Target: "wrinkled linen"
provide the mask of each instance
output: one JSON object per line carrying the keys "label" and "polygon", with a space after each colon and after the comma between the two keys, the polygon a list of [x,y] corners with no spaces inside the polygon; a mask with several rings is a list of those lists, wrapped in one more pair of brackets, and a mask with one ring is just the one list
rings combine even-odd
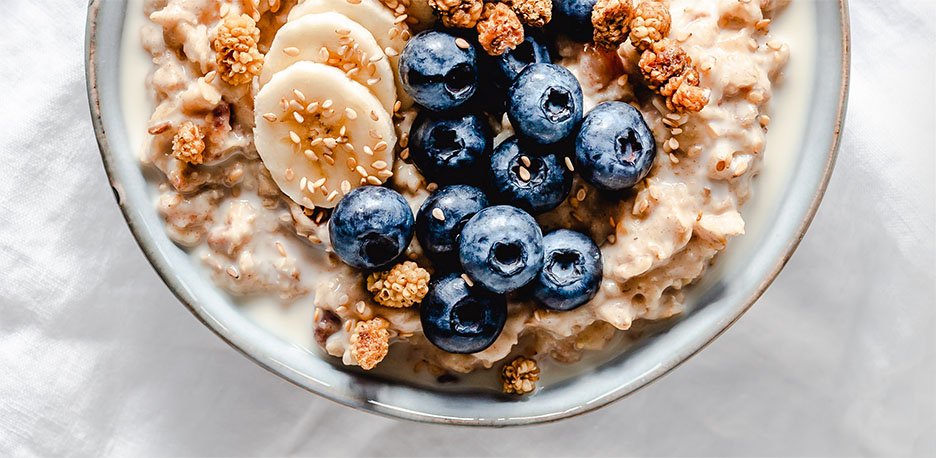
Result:
{"label": "wrinkled linen", "polygon": [[817,217],[791,262],[754,308],[716,342],[668,376],[627,399],[591,414],[555,424],[508,430],[459,429],[402,422],[357,412],[305,392],[265,371],[225,345],[183,308],[158,278],[133,240],[109,190],[92,132],[85,94],[83,63],[85,1],[33,2],[10,0],[0,41],[7,66],[0,76],[0,152],[4,161],[0,190],[0,456],[271,455],[520,455],[543,456],[602,455],[933,455],[936,405],[936,307],[934,264],[934,55],[936,4],[930,0],[884,2],[852,1],[853,75],[849,112],[837,167]]}

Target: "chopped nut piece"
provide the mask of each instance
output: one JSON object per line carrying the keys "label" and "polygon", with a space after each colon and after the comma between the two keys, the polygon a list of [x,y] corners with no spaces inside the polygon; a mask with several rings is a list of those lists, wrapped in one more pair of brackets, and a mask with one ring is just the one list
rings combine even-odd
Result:
{"label": "chopped nut piece", "polygon": [[593,37],[595,43],[609,50],[614,50],[620,45],[627,41],[633,10],[631,0],[598,0],[592,10],[591,19],[594,28]]}
{"label": "chopped nut piece", "polygon": [[484,7],[482,18],[477,24],[478,40],[484,50],[489,54],[495,56],[501,55],[508,50],[513,48],[523,42],[524,34],[523,26],[515,13],[504,3],[486,3]]}
{"label": "chopped nut piece", "polygon": [[521,356],[504,366],[501,372],[501,376],[503,383],[503,392],[513,394],[523,394],[531,392],[535,389],[535,383],[539,378],[539,370],[535,361]]}
{"label": "chopped nut piece", "polygon": [[374,300],[383,306],[395,308],[405,308],[420,302],[428,292],[428,285],[430,278],[428,271],[418,266],[415,262],[406,261],[385,272],[376,272],[369,275],[367,279],[367,290],[374,294]]}
{"label": "chopped nut piece", "polygon": [[642,52],[650,48],[654,43],[663,39],[669,32],[671,25],[671,17],[667,7],[663,2],[644,0],[634,9],[633,16],[630,25],[630,41],[635,48]]}
{"label": "chopped nut piece", "polygon": [[552,15],[552,0],[509,0],[510,7],[515,13],[523,24],[533,27],[541,28],[551,21]]}
{"label": "chopped nut piece", "polygon": [[641,54],[638,65],[649,87],[655,90],[664,85],[672,78],[682,74],[691,64],[691,59],[678,45],[674,40],[664,39],[655,43],[647,50]]}
{"label": "chopped nut piece", "polygon": [[471,28],[476,25],[482,14],[484,4],[482,0],[428,0],[429,5],[433,8],[443,24],[447,27],[464,28]]}
{"label": "chopped nut piece", "polygon": [[349,340],[351,356],[355,359],[362,369],[369,370],[373,368],[387,355],[389,347],[389,322],[381,318],[377,317],[370,320],[358,322],[355,326]]}
{"label": "chopped nut piece", "polygon": [[190,121],[185,121],[179,128],[172,142],[172,155],[177,159],[184,162],[192,164],[201,164],[205,161],[203,153],[205,149],[204,134],[197,125]]}
{"label": "chopped nut piece", "polygon": [[227,16],[218,28],[217,35],[212,44],[213,50],[217,53],[216,60],[221,78],[228,83],[235,86],[250,82],[254,76],[259,75],[265,58],[259,51],[257,47],[260,31],[256,26],[256,22],[247,13],[239,16],[232,15]]}

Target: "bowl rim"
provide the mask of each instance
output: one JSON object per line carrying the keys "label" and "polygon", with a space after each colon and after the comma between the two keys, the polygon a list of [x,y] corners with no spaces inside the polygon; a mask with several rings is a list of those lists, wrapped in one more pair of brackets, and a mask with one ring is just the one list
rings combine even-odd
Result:
{"label": "bowl rim", "polygon": [[352,408],[387,417],[429,423],[466,425],[471,426],[501,426],[526,425],[552,422],[584,414],[629,396],[656,381],[705,348],[726,331],[760,298],[789,260],[806,233],[819,207],[829,182],[838,153],[848,99],[851,55],[849,9],[848,0],[837,0],[841,38],[840,84],[831,140],[818,184],[792,238],[762,280],[747,297],[742,300],[736,311],[712,336],[687,353],[675,353],[671,359],[646,373],[630,387],[623,380],[615,390],[604,394],[581,408],[568,410],[535,417],[518,417],[487,419],[442,416],[398,409],[373,401],[365,402],[318,387],[308,386],[283,373],[256,354],[261,350],[244,343],[237,343],[229,330],[218,325],[203,307],[193,305],[183,293],[186,288],[161,257],[154,241],[148,237],[142,225],[132,216],[130,207],[123,197],[114,156],[106,135],[100,102],[96,52],[97,22],[100,7],[107,0],[89,0],[85,39],[85,67],[86,87],[94,131],[105,170],[121,212],[134,238],[152,267],[174,295],[200,322],[231,347],[261,367],[281,378],[305,390]]}

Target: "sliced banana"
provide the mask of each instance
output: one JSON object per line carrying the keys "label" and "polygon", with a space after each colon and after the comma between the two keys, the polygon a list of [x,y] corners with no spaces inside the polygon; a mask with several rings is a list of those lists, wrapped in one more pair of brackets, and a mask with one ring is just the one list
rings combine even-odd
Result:
{"label": "sliced banana", "polygon": [[351,79],[367,87],[381,102],[386,110],[391,111],[396,99],[396,89],[393,71],[382,49],[369,30],[344,15],[332,12],[306,15],[285,24],[275,35],[259,78],[261,87],[271,79],[274,74],[299,61],[309,61],[326,64],[341,69]]}
{"label": "sliced banana", "polygon": [[395,14],[378,0],[306,0],[293,7],[288,16],[288,21],[294,21],[303,16],[316,13],[335,12],[344,15],[360,24],[371,32],[376,40],[388,56],[394,74],[398,97],[403,108],[408,108],[414,101],[404,92],[398,72],[398,56],[405,45],[410,33],[405,22],[398,22]]}
{"label": "sliced banana", "polygon": [[380,185],[392,175],[396,137],[391,117],[376,97],[364,86],[351,80],[340,70],[324,64],[303,61],[298,62],[275,74],[269,82],[260,89],[255,100],[256,113],[254,139],[258,153],[280,189],[294,201],[306,207],[333,207],[345,193],[365,183]]}

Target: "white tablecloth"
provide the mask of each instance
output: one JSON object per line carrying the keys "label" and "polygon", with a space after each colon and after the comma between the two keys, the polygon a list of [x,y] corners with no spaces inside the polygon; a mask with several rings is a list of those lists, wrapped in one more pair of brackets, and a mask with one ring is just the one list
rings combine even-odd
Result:
{"label": "white tablecloth", "polygon": [[681,368],[628,399],[588,415],[550,425],[504,430],[481,430],[412,424],[361,413],[314,396],[272,375],[228,347],[194,319],[159,280],[130,235],[107,184],[90,125],[83,72],[85,0],[6,0],[0,36],[0,155],[0,456],[67,455],[488,455],[793,455],[936,454],[936,334],[934,278],[934,55],[936,2],[852,0],[853,67],[850,105],[837,167],[820,211],[796,255],[758,304],[727,333]]}

